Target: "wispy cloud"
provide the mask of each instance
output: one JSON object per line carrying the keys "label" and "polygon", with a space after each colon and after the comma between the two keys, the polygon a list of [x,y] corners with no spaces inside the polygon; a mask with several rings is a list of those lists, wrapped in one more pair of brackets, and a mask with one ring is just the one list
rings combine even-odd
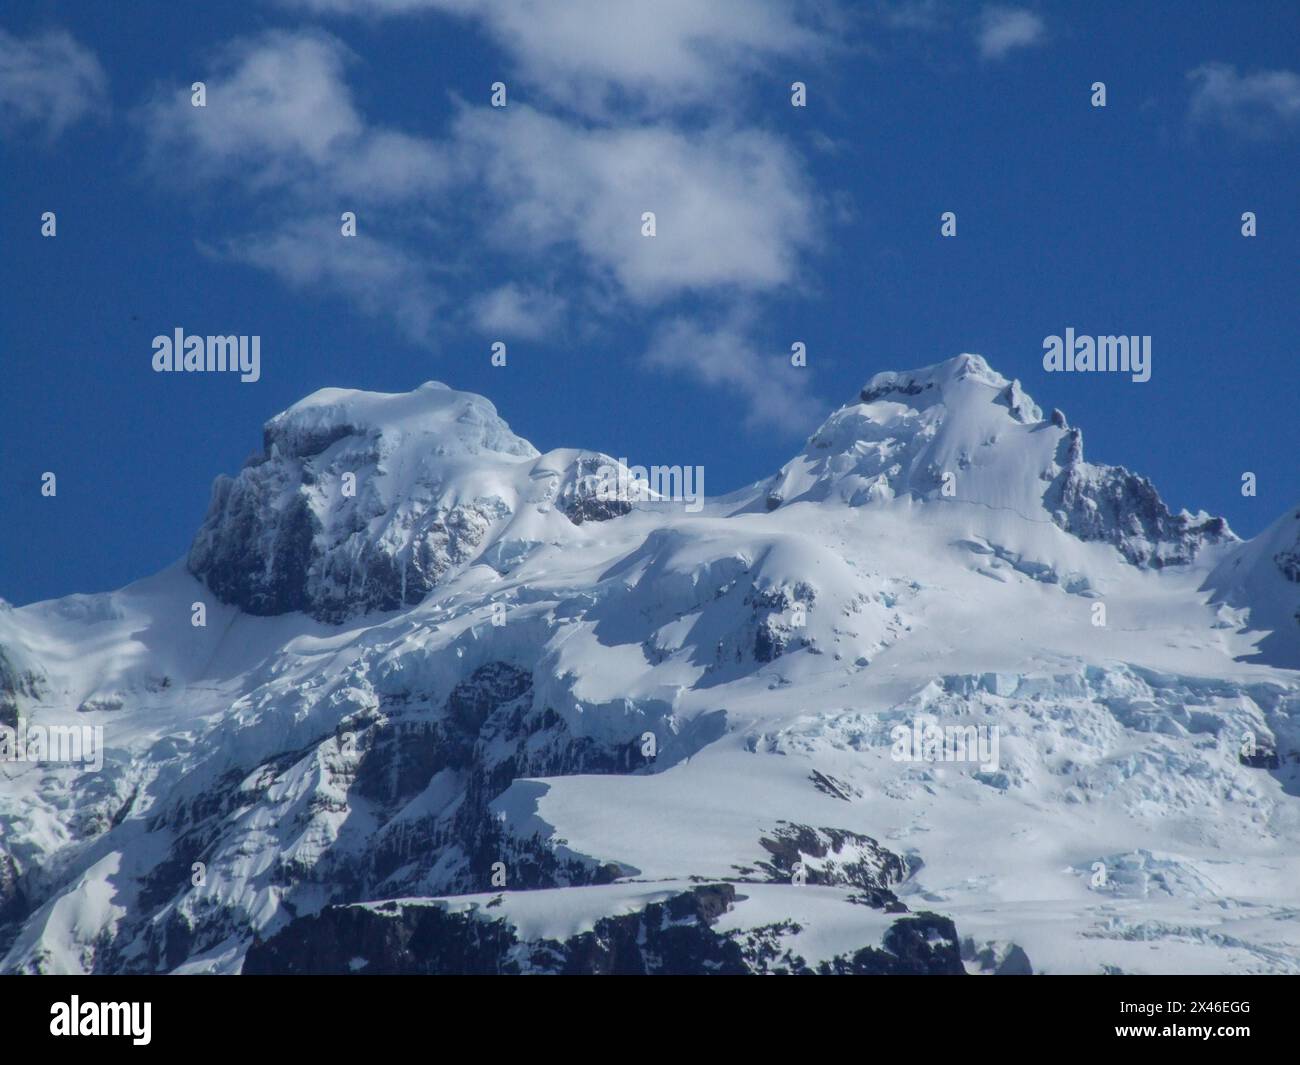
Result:
{"label": "wispy cloud", "polygon": [[558,329],[568,302],[555,293],[511,282],[494,288],[471,299],[468,309],[473,323],[480,332],[493,337],[535,339],[554,332]]}
{"label": "wispy cloud", "polygon": [[696,317],[676,317],[657,329],[643,360],[649,368],[672,370],[706,386],[725,389],[744,398],[748,409],[746,424],[749,429],[774,428],[790,435],[804,433],[817,424],[822,406],[809,395],[807,369],[791,367],[787,351],[765,351],[759,341],[752,314],[749,308],[734,308],[717,322],[704,322]]}
{"label": "wispy cloud", "polygon": [[1262,138],[1300,126],[1300,74],[1287,70],[1262,71],[1250,74],[1239,74],[1233,65],[1209,62],[1189,72],[1188,77],[1193,86],[1189,110],[1190,121],[1199,124],[1214,124],[1249,137]]}
{"label": "wispy cloud", "polygon": [[418,343],[430,343],[443,296],[430,275],[428,265],[398,246],[363,234],[343,239],[336,224],[317,219],[293,218],[268,231],[232,238],[207,251],[217,256],[253,265],[275,276],[290,287],[321,298],[339,294],[352,300],[362,312],[391,320],[404,335]]}
{"label": "wispy cloud", "polygon": [[40,127],[43,138],[51,142],[81,118],[107,111],[108,80],[96,56],[65,31],[55,30],[23,39],[0,29],[0,127],[11,131],[26,126]]}
{"label": "wispy cloud", "polygon": [[1034,46],[1043,42],[1046,35],[1046,24],[1039,15],[1026,9],[995,5],[984,8],[976,24],[975,37],[980,56],[987,60],[1000,60],[1015,50]]}
{"label": "wispy cloud", "polygon": [[792,5],[778,0],[574,0],[557,3],[552,0],[281,0],[286,5],[332,15],[395,16],[434,11],[471,18],[513,58],[515,75],[548,100],[587,114],[603,114],[613,107],[660,113],[702,103],[726,106],[740,76],[782,60],[818,56],[838,46],[825,24],[836,22],[836,4]]}
{"label": "wispy cloud", "polygon": [[870,9],[872,17],[883,26],[892,29],[929,32],[946,28],[949,22],[949,13],[941,0],[875,0]]}

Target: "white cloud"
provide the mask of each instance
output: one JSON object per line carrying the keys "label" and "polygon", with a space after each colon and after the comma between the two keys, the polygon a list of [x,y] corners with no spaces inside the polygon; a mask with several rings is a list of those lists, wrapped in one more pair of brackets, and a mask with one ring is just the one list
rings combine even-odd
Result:
{"label": "white cloud", "polygon": [[985,7],[981,14],[976,27],[976,42],[982,58],[992,60],[1002,59],[1013,50],[1037,45],[1045,39],[1046,26],[1042,18],[1033,12],[1023,9],[995,5]]}
{"label": "white cloud", "polygon": [[391,319],[408,338],[418,343],[432,343],[435,317],[443,297],[430,279],[427,265],[400,248],[360,233],[352,237],[343,237],[337,224],[295,218],[269,231],[227,240],[215,254],[264,269],[295,289],[321,297],[337,294],[348,298],[367,314]]}
{"label": "white cloud", "polygon": [[355,142],[363,126],[342,76],[350,55],[338,40],[323,34],[274,31],[254,39],[236,41],[220,50],[210,71],[202,76],[206,89],[206,107],[193,107],[188,85],[148,104],[142,116],[154,145],[156,161],[171,174],[178,173],[172,151],[184,149],[186,167],[197,180],[237,176],[252,184],[279,184],[318,170],[337,157],[339,146]]}
{"label": "white cloud", "polygon": [[836,42],[823,23],[836,20],[835,4],[793,5],[777,0],[538,0],[282,0],[323,14],[406,15],[427,10],[474,18],[515,60],[519,75],[535,92],[587,114],[603,113],[614,102],[659,111],[702,102],[725,103],[727,95],[740,92],[735,80],[776,60],[786,61],[791,79],[799,76],[793,62],[827,53]]}
{"label": "white cloud", "polygon": [[[687,297],[710,313],[754,295],[799,283],[802,260],[820,244],[822,207],[801,159],[786,141],[771,133],[720,121],[683,130],[669,118],[593,122],[549,113],[514,98],[507,109],[462,104],[446,135],[428,138],[371,123],[359,109],[346,79],[355,57],[341,42],[322,31],[274,31],[220,50],[207,76],[207,108],[192,108],[188,90],[154,99],[140,115],[157,175],[169,181],[217,182],[244,194],[260,229],[219,243],[221,257],[263,269],[298,290],[344,296],[366,313],[386,317],[414,341],[431,342],[440,317],[450,313],[491,335],[536,338],[558,331],[575,309],[610,329],[650,306],[672,314],[674,301]],[[676,362],[661,345],[652,364],[689,373],[698,380],[742,389],[763,422],[792,409],[759,382],[736,325],[702,335],[703,364]],[[342,210],[357,211],[358,237],[341,237],[337,220]],[[642,214],[656,213],[657,235],[642,236]]]}
{"label": "white cloud", "polygon": [[563,298],[552,293],[510,282],[471,299],[468,310],[475,325],[483,334],[499,338],[519,337],[525,339],[536,339],[555,332],[559,326],[567,304]]}
{"label": "white cloud", "polygon": [[1239,76],[1235,67],[1221,63],[1209,63],[1188,73],[1193,86],[1189,115],[1193,122],[1216,124],[1251,137],[1262,137],[1300,123],[1300,74],[1286,70],[1263,71]]}
{"label": "white cloud", "polygon": [[43,125],[45,138],[52,141],[68,127],[88,115],[105,111],[107,106],[107,78],[96,56],[64,31],[58,30],[25,39],[18,38],[0,28],[0,124],[9,129],[25,125]]}
{"label": "white cloud", "polygon": [[272,31],[257,37],[236,41],[219,50],[203,80],[206,87],[206,107],[193,107],[188,85],[153,100],[140,112],[141,125],[147,128],[153,164],[172,181],[239,180],[254,190],[278,186],[348,197],[367,203],[398,201],[432,195],[444,189],[451,179],[449,160],[437,143],[393,130],[368,126],[356,107],[344,74],[356,58],[338,39],[324,33]]}
{"label": "white cloud", "polygon": [[683,316],[670,320],[658,330],[643,360],[648,367],[678,371],[709,387],[725,389],[741,397],[749,408],[745,423],[749,429],[774,428],[791,435],[804,434],[817,424],[822,406],[807,394],[807,369],[791,367],[788,351],[763,352],[753,337],[752,315],[746,310],[732,310],[723,321],[709,326]]}
{"label": "white cloud", "polygon": [[[366,125],[343,78],[349,55],[340,43],[323,35],[275,33],[225,49],[208,83],[207,108],[192,108],[188,91],[154,101],[145,112],[155,164],[169,176],[188,173],[199,180],[239,179],[252,194],[288,190],[305,203],[344,209],[378,200],[403,207],[402,224],[410,231],[469,225],[518,258],[571,250],[598,285],[614,285],[635,304],[650,305],[689,291],[716,289],[759,290],[794,282],[800,256],[817,242],[816,202],[800,161],[782,140],[760,131],[715,126],[687,134],[665,124],[607,127],[569,122],[516,102],[506,109],[463,107],[447,139],[433,140]],[[642,213],[656,213],[657,236],[642,236]],[[443,193],[458,193],[454,206]]]}
{"label": "white cloud", "polygon": [[[610,129],[577,127],[519,104],[506,111],[466,110],[457,125],[458,151],[482,169],[482,177],[503,207],[492,231],[498,242],[539,252],[566,245],[578,248],[591,266],[612,276],[631,300],[648,305],[689,290],[736,286],[742,290],[768,288],[793,281],[800,252],[814,243],[816,235],[812,195],[801,167],[782,141],[758,131],[706,130],[688,135],[663,126]],[[655,213],[657,235],[642,236],[642,213]]]}

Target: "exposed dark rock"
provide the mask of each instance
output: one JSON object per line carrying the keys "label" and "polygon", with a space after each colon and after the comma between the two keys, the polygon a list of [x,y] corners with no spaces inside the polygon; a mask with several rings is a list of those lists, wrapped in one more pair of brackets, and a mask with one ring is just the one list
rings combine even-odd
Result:
{"label": "exposed dark rock", "polygon": [[1296,583],[1300,583],[1300,550],[1287,550],[1276,554],[1273,559],[1279,570],[1287,580]]}
{"label": "exposed dark rock", "polygon": [[11,855],[0,850],[0,946],[4,943],[3,929],[11,923],[17,921],[27,914],[28,907],[21,879],[21,871],[15,858]]}
{"label": "exposed dark rock", "polygon": [[1033,975],[1032,965],[1025,951],[1017,944],[991,941],[979,946],[969,937],[962,941],[961,948],[962,958],[979,966],[982,973],[992,975]]}
{"label": "exposed dark rock", "polygon": [[815,770],[810,774],[809,779],[818,790],[834,798],[849,801],[862,797],[861,790],[848,783],[828,774]]}
{"label": "exposed dark rock", "polygon": [[1239,753],[1239,763],[1247,767],[1267,769],[1277,769],[1280,765],[1280,760],[1276,751],[1271,747],[1264,745],[1260,745],[1251,753]]}
{"label": "exposed dark rock", "polygon": [[1083,540],[1108,542],[1117,548],[1129,563],[1154,569],[1190,563],[1204,546],[1237,540],[1221,517],[1198,518],[1185,513],[1173,514],[1150,481],[1121,467],[1088,467],[1083,464],[1081,431],[1071,428],[1062,442],[1063,454],[1057,456],[1061,469],[1044,492],[1043,501],[1058,526]]}
{"label": "exposed dark rock", "polygon": [[950,919],[928,912],[922,912],[895,922],[884,936],[883,949],[865,947],[851,955],[838,957],[817,967],[817,972],[822,975],[964,975],[955,926]]}
{"label": "exposed dark rock", "polygon": [[1005,957],[995,970],[995,975],[1033,975],[1033,969],[1026,952],[1019,946],[1013,944]]}
{"label": "exposed dark rock", "polygon": [[249,948],[243,970],[245,974],[592,974],[737,975],[769,972],[841,974],[963,973],[953,922],[929,913],[901,919],[886,932],[882,948],[867,947],[813,967],[780,946],[780,934],[799,930],[793,923],[719,934],[714,927],[719,917],[733,908],[738,897],[733,884],[703,884],[632,913],[599,918],[592,929],[564,940],[519,941],[516,930],[504,919],[488,921],[470,911],[451,912],[444,902],[329,907],[318,914],[293,921],[272,937]]}
{"label": "exposed dark rock", "polygon": [[790,588],[782,587],[752,592],[747,601],[756,614],[756,628],[753,652],[754,661],[769,662],[781,656],[797,639],[797,631],[801,626],[795,623],[792,611],[799,609],[806,611],[812,607],[816,597],[815,590],[803,581]]}
{"label": "exposed dark rock", "polygon": [[[256,478],[241,476],[237,481],[223,476],[215,482],[209,512],[191,548],[187,566],[194,575],[201,578],[222,602],[233,604],[254,615],[273,615],[309,609],[308,572],[314,559],[313,540],[320,527],[304,496],[294,496],[282,511],[272,511],[266,498],[271,494]],[[275,513],[275,523],[268,527],[267,514]]]}
{"label": "exposed dark rock", "polygon": [[936,383],[932,380],[923,384],[904,375],[900,380],[891,381],[873,388],[864,387],[860,392],[860,399],[862,403],[871,403],[890,395],[913,396],[936,387]]}
{"label": "exposed dark rock", "polygon": [[20,702],[21,698],[40,699],[46,690],[46,680],[42,673],[32,669],[21,669],[2,645],[0,648],[0,726],[17,727],[20,714]]}
{"label": "exposed dark rock", "polygon": [[865,835],[838,828],[819,828],[782,821],[769,835],[758,841],[770,856],[770,860],[757,862],[756,867],[766,873],[769,882],[791,882],[800,871],[806,885],[849,886],[862,889],[854,900],[878,908],[905,909],[889,887],[905,880],[911,870],[906,861]]}
{"label": "exposed dark rock", "polygon": [[601,522],[625,515],[631,511],[632,503],[629,499],[617,498],[616,484],[608,482],[609,473],[615,468],[614,460],[601,454],[581,455],[566,472],[568,478],[559,491],[557,506],[576,526],[591,521]]}
{"label": "exposed dark rock", "polygon": [[[313,864],[281,864],[272,879],[283,891],[281,904],[290,914],[296,888],[315,898],[323,888],[336,905],[434,893],[452,895],[490,890],[496,862],[507,870],[509,889],[606,884],[636,871],[557,852],[547,839],[511,837],[489,811],[491,802],[520,777],[630,772],[644,764],[634,742],[605,746],[570,733],[558,713],[533,703],[532,675],[505,662],[489,662],[455,686],[439,706],[410,700],[352,717],[333,735],[304,750],[287,751],[254,769],[232,769],[212,788],[161,810],[150,821],[150,830],[174,833],[171,853],[142,880],[133,922],[146,947],[143,954],[123,959],[108,947],[97,961],[98,971],[164,971],[245,931],[239,917],[218,907],[193,912],[187,905],[192,863],[204,860],[227,839],[238,812],[259,802],[282,775],[322,748],[336,757],[346,742],[356,750],[355,768],[339,779],[347,797],[335,813],[359,806],[377,821],[364,852],[328,844]],[[406,807],[442,773],[455,800],[414,816]],[[133,938],[123,925],[121,941]],[[318,794],[313,809],[327,800]]]}

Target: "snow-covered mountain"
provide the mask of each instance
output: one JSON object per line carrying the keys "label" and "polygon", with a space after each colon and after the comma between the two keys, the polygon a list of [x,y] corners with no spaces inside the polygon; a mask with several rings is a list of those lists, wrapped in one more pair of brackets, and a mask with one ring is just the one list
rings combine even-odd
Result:
{"label": "snow-covered mountain", "polygon": [[[692,510],[645,490],[608,498],[609,456],[569,449],[538,454],[482,399],[432,382],[401,396],[323,389],[267,422],[262,450],[234,477],[221,477],[187,559],[117,592],[0,609],[0,718],[15,732],[54,725],[103,727],[103,769],[41,760],[0,762],[0,971],[38,971],[1300,972],[1300,510],[1243,544],[1219,517],[1172,513],[1143,477],[1084,461],[1081,434],[971,354],[917,370],[877,375],[772,478]],[[974,742],[960,760],[937,760],[927,735]]]}

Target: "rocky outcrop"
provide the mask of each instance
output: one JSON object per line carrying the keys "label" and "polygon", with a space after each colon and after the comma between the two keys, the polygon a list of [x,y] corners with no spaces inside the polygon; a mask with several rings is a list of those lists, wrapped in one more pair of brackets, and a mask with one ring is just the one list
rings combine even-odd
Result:
{"label": "rocky outcrop", "polygon": [[630,513],[634,499],[639,497],[633,486],[628,486],[621,494],[627,498],[620,498],[616,474],[617,465],[611,457],[597,453],[577,456],[566,471],[557,492],[557,507],[576,525],[591,522],[607,521]]}
{"label": "rocky outcrop", "polygon": [[246,974],[389,974],[742,975],[771,972],[798,974],[963,974],[953,922],[929,913],[899,920],[886,933],[881,947],[865,947],[814,965],[778,945],[782,933],[799,931],[796,924],[720,932],[713,926],[737,904],[737,889],[729,883],[701,884],[637,911],[596,919],[593,928],[565,939],[522,939],[507,917],[492,919],[488,909],[454,909],[442,901],[335,907],[290,923],[273,937],[250,948],[242,971]]}
{"label": "rocky outcrop", "polygon": [[1121,467],[1091,466],[1083,462],[1081,429],[1067,429],[1061,448],[1063,467],[1044,493],[1043,500],[1057,526],[1085,541],[1102,541],[1114,545],[1130,564],[1158,569],[1191,562],[1205,546],[1238,540],[1222,517],[1171,512],[1151,482]]}
{"label": "rocky outcrop", "polygon": [[449,570],[468,561],[476,553],[492,524],[510,512],[503,500],[483,499],[454,505],[410,507],[399,525],[376,535],[366,518],[383,521],[383,511],[369,506],[367,493],[339,519],[339,506],[327,503],[325,480],[342,485],[340,470],[317,470],[308,455],[248,466],[238,478],[218,478],[207,517],[191,548],[187,566],[222,600],[255,615],[275,615],[301,610],[324,622],[338,623],[356,614],[397,609],[419,603]]}
{"label": "rocky outcrop", "polygon": [[769,882],[797,883],[803,885],[852,887],[860,890],[853,896],[855,901],[891,912],[903,912],[907,909],[890,889],[908,876],[911,870],[906,861],[866,835],[839,828],[819,828],[781,821],[770,834],[759,841],[770,858],[755,863],[755,867],[738,869],[743,880],[761,871]]}
{"label": "rocky outcrop", "polygon": [[4,930],[7,926],[23,917],[27,911],[27,903],[21,880],[21,871],[14,857],[0,849],[0,951],[6,946]]}
{"label": "rocky outcrop", "polygon": [[0,645],[0,726],[17,727],[22,701],[26,699],[38,699],[44,694],[47,684],[44,676],[38,669],[19,665],[13,653]]}

